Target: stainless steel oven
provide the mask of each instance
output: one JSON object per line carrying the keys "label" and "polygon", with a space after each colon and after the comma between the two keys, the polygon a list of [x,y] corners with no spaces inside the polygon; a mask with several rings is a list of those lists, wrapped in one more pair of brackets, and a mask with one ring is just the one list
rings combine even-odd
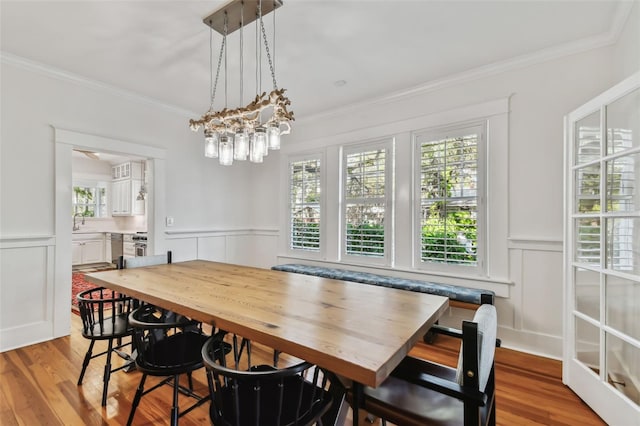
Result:
{"label": "stainless steel oven", "polygon": [[132,236],[133,241],[134,245],[135,256],[146,256],[147,242],[147,232],[139,232]]}
{"label": "stainless steel oven", "polygon": [[147,245],[146,242],[136,242],[134,246],[135,250],[135,256],[146,256],[146,249]]}

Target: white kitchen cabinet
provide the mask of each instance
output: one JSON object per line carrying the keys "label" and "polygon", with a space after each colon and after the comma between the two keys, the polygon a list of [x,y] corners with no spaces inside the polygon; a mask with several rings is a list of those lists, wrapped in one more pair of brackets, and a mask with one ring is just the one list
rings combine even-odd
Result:
{"label": "white kitchen cabinet", "polygon": [[111,262],[112,258],[112,249],[111,234],[106,232],[105,237],[105,261],[107,262]]}
{"label": "white kitchen cabinet", "polygon": [[100,263],[105,262],[105,239],[103,233],[91,233],[89,234],[77,234],[73,236],[72,245],[72,265],[78,265],[94,263]]}
{"label": "white kitchen cabinet", "polygon": [[143,184],[141,163],[133,162],[112,167],[114,177],[119,176],[112,181],[112,199],[111,208],[112,216],[122,216],[145,215],[145,200],[137,200],[138,194]]}

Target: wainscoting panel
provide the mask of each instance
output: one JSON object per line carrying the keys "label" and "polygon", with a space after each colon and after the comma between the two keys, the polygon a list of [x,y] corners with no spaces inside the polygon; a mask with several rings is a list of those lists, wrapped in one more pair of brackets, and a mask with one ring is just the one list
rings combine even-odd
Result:
{"label": "wainscoting panel", "polygon": [[226,244],[227,236],[211,236],[209,237],[201,237],[197,239],[197,250],[199,259],[221,262],[226,262],[227,257],[226,254]]}
{"label": "wainscoting panel", "polygon": [[1,240],[0,248],[0,352],[53,338],[54,287],[53,270],[53,238],[23,238],[23,239]]}
{"label": "wainscoting panel", "polygon": [[209,230],[185,231],[173,230],[167,233],[165,244],[168,250],[172,250],[174,255],[174,261],[197,259],[217,261],[235,264],[268,268],[276,264],[278,231],[269,229],[234,229],[232,230]]}

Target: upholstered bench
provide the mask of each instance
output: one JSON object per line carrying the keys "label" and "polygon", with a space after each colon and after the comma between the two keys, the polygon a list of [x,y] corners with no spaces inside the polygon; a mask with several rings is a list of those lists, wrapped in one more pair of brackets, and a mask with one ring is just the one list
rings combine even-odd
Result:
{"label": "upholstered bench", "polygon": [[274,270],[297,273],[341,280],[381,286],[444,296],[450,298],[450,306],[468,309],[475,309],[486,303],[493,304],[495,295],[493,291],[488,290],[476,289],[459,286],[422,281],[388,276],[364,272],[353,271],[340,269],[299,264],[284,264],[271,267]]}

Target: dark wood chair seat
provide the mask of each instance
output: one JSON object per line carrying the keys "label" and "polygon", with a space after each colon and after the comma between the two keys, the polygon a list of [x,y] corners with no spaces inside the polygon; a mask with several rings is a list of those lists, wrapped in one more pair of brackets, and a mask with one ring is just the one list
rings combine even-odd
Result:
{"label": "dark wood chair seat", "polygon": [[[388,420],[396,424],[405,426],[446,425],[495,425],[495,400],[494,355],[497,342],[496,335],[497,322],[495,307],[489,304],[480,306],[472,321],[463,321],[462,331],[438,327],[437,330],[461,339],[461,352],[457,368],[452,368],[410,356],[405,357],[387,379],[377,388],[364,387],[360,407],[370,413],[383,419],[383,426]],[[348,399],[353,400],[353,393],[349,392]]]}

